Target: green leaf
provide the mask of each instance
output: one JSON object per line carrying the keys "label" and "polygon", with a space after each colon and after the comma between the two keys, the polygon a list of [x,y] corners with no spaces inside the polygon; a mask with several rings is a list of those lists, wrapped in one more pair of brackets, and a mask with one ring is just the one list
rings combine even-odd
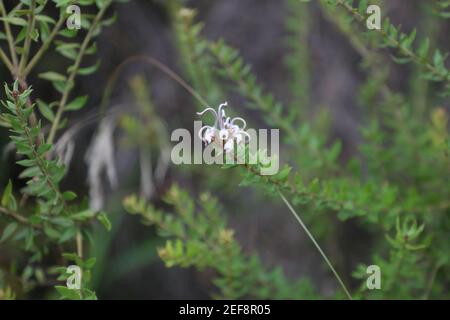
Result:
{"label": "green leaf", "polygon": [[3,193],[3,195],[1,201],[1,205],[5,207],[8,207],[9,202],[12,195],[12,184],[11,180],[9,180],[7,185]]}
{"label": "green leaf", "polygon": [[24,19],[16,17],[2,17],[0,20],[8,22],[10,24],[17,26],[23,26],[23,27],[27,26],[27,21]]}
{"label": "green leaf", "polygon": [[64,75],[51,71],[43,73],[42,73],[37,76],[42,79],[52,81],[58,81],[62,82],[66,81],[66,77]]}
{"label": "green leaf", "polygon": [[62,255],[66,260],[74,262],[79,266],[83,265],[82,264],[82,261],[79,256],[75,253],[63,253]]}
{"label": "green leaf", "polygon": [[90,258],[83,262],[83,264],[82,264],[85,269],[92,269],[94,266],[96,262],[96,258],[95,257],[91,257],[93,258]]}
{"label": "green leaf", "polygon": [[80,96],[75,99],[65,107],[65,110],[70,111],[75,111],[81,109],[86,103],[88,99],[88,96]]}
{"label": "green leaf", "polygon": [[42,155],[49,151],[52,147],[52,145],[50,144],[41,144],[38,149],[38,153],[41,155]]}
{"label": "green leaf", "polygon": [[81,298],[81,296],[79,290],[71,289],[68,288],[64,286],[55,286],[55,288],[58,292],[64,299],[75,300],[80,300]]}
{"label": "green leaf", "polygon": [[49,238],[56,239],[60,238],[61,234],[56,230],[48,225],[45,225],[44,228],[44,232]]}
{"label": "green leaf", "polygon": [[0,240],[0,243],[2,243],[8,239],[16,230],[18,226],[19,225],[15,222],[11,222],[13,223],[8,224],[4,230],[2,236]]}
{"label": "green leaf", "polygon": [[87,209],[87,210],[82,211],[72,215],[71,216],[72,219],[79,220],[81,221],[89,219],[95,216],[95,212],[91,210]]}
{"label": "green leaf", "polygon": [[76,234],[76,228],[72,227],[71,228],[67,228],[61,236],[58,241],[58,243],[63,243],[69,240],[74,238]]}
{"label": "green leaf", "polygon": [[78,72],[76,72],[80,75],[86,76],[92,74],[97,71],[100,65],[100,61],[98,61],[95,65],[88,67],[83,68],[79,68]]}
{"label": "green leaf", "polygon": [[39,99],[37,99],[38,108],[41,113],[45,118],[51,122],[53,122],[55,117],[53,112],[50,108],[48,104],[43,101]]}
{"label": "green leaf", "polygon": [[71,191],[68,191],[64,192],[62,196],[63,196],[64,200],[68,201],[72,201],[73,200],[77,197],[76,193],[75,193]]}
{"label": "green leaf", "polygon": [[107,231],[110,231],[112,227],[112,225],[109,219],[107,214],[104,212],[100,212],[97,217],[98,221],[101,222]]}

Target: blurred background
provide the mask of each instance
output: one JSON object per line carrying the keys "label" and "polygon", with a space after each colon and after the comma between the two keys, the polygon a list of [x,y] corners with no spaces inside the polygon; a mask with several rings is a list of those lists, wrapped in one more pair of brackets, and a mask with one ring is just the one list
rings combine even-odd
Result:
{"label": "blurred background", "polygon": [[[93,191],[98,199],[97,205],[110,214],[114,229],[109,234],[100,227],[94,233],[90,254],[97,257],[93,284],[99,298],[180,299],[209,298],[211,273],[190,269],[166,268],[157,256],[156,247],[163,243],[153,229],[142,225],[137,217],[125,214],[121,204],[123,197],[132,193],[141,193],[157,205],[170,184],[175,182],[188,189],[193,196],[207,189],[220,199],[231,225],[236,231],[236,236],[246,251],[257,251],[267,266],[281,265],[288,277],[308,276],[321,294],[326,296],[335,290],[336,282],[323,264],[319,255],[280,202],[271,200],[252,188],[237,186],[240,178],[227,172],[228,183],[218,183],[224,176],[218,168],[175,166],[161,156],[161,148],[148,153],[144,162],[162,166],[160,179],[150,176],[151,184],[143,182],[143,161],[134,140],[129,138],[126,115],[139,113],[135,93],[143,90],[151,96],[153,112],[149,117],[156,116],[169,133],[175,128],[187,128],[192,132],[197,103],[179,84],[155,67],[136,58],[140,56],[152,57],[186,79],[173,30],[173,20],[166,2],[161,0],[133,0],[125,5],[114,5],[118,20],[103,32],[98,40],[100,71],[81,81],[76,93],[90,95],[89,106],[69,118],[69,127],[78,126],[73,137],[74,147],[70,170],[64,184],[87,198]],[[299,16],[305,29],[298,41],[304,49],[309,94],[304,121],[322,121],[330,124],[329,140],[341,139],[343,143],[342,162],[355,155],[361,139],[358,129],[361,109],[356,91],[366,76],[361,70],[361,55],[317,3],[305,4],[305,12]],[[260,83],[288,108],[296,108],[290,103],[292,96],[285,58],[290,49],[287,23],[291,1],[267,0],[185,0],[185,5],[198,11],[196,20],[204,23],[203,35],[212,40],[222,39],[240,51],[246,62],[250,64]],[[353,220],[343,223],[331,218],[329,222],[335,230],[332,235],[320,238],[331,257],[340,267],[347,283],[356,286],[350,275],[358,263],[370,263],[371,236]],[[414,26],[433,34],[440,43],[448,46],[449,22],[433,23],[424,1],[416,0],[385,0],[381,12],[408,31]],[[118,182],[113,184],[107,172],[95,172],[90,178],[86,158],[91,144],[98,132],[101,114],[116,114],[112,131],[114,162]],[[214,107],[227,100],[232,111],[261,128],[267,128],[258,112],[242,108],[243,99],[231,91],[210,102]],[[410,70],[405,66],[392,64],[389,77],[391,89],[407,93],[410,88],[407,82]],[[4,153],[0,165],[0,181],[3,186],[11,173],[19,170],[14,164],[14,158]],[[51,100],[50,85],[31,77],[28,82],[47,100]],[[40,68],[44,70],[64,62],[56,55],[46,57]],[[107,104],[101,108],[103,94],[111,77],[117,77]],[[4,149],[8,137],[3,128],[0,137],[0,149]],[[0,83],[11,81],[5,70],[0,68]],[[326,233],[327,226],[317,225],[312,227],[318,235]],[[146,140],[145,123],[135,134]],[[448,109],[448,102],[442,99],[442,106]],[[89,161],[103,161],[92,156]],[[282,154],[282,162],[290,162]]]}

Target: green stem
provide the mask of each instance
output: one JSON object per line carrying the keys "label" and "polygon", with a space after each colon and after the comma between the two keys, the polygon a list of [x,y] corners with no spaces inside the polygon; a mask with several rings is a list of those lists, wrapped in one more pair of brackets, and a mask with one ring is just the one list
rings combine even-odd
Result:
{"label": "green stem", "polygon": [[23,224],[24,224],[28,225],[29,223],[28,219],[19,214],[8,209],[0,206],[0,212],[7,216],[8,216]]}
{"label": "green stem", "polygon": [[26,77],[40,60],[45,53],[46,52],[63,25],[66,17],[64,13],[61,13],[58,21],[49,36],[36,53],[26,67],[23,72],[23,77]]}
{"label": "green stem", "polygon": [[[18,61],[17,54],[15,50],[14,41],[14,39],[12,35],[9,23],[5,20],[3,20],[6,35],[12,61],[12,63],[16,69],[18,66]],[[3,18],[6,19],[7,15],[3,0],[0,0],[0,12]]]}
{"label": "green stem", "polygon": [[21,107],[16,98],[15,103],[18,118],[24,129],[25,134],[28,141],[28,144],[31,149],[34,159],[41,172],[45,178],[46,182],[49,187],[57,196],[62,202],[65,202],[58,188],[53,181],[51,176],[48,171],[44,161],[36,149],[36,144],[33,140],[32,135],[28,126],[28,121],[25,117],[22,112]]}
{"label": "green stem", "polygon": [[0,59],[6,66],[10,72],[10,73],[14,73],[14,67],[4,51],[0,48]]}
{"label": "green stem", "polygon": [[19,78],[22,78],[23,76],[22,74],[26,65],[28,58],[31,46],[31,38],[35,25],[35,18],[36,0],[32,0],[31,5],[31,11],[29,15],[28,24],[26,35],[24,43],[23,50],[20,61],[19,70]]}
{"label": "green stem", "polygon": [[[378,32],[382,36],[385,41],[389,42],[395,47],[403,54],[424,67],[440,79],[445,82],[450,80],[450,74],[447,69],[447,74],[443,74],[437,69],[429,62],[424,60],[415,53],[409,49],[401,45],[401,43],[394,38],[390,37],[386,31],[382,29],[375,29],[374,31]],[[337,5],[341,6],[355,18],[360,22],[365,21],[365,17],[359,13],[357,9],[353,7],[344,1],[338,0]]]}
{"label": "green stem", "polygon": [[85,53],[97,27],[106,11],[112,2],[111,0],[106,3],[103,6],[97,14],[81,46],[78,54],[74,64],[71,71],[62,95],[55,118],[52,124],[48,138],[47,143],[51,144],[54,140],[57,131],[66,105],[71,91],[72,90],[74,81],[79,69],[83,57]]}
{"label": "green stem", "polygon": [[349,300],[352,300],[352,297],[341,278],[334,268],[330,261],[313,236],[304,223],[300,217],[294,209],[289,202],[281,192],[282,191],[278,191],[280,196],[289,209],[303,229],[306,233],[317,249],[331,270],[347,296]]}

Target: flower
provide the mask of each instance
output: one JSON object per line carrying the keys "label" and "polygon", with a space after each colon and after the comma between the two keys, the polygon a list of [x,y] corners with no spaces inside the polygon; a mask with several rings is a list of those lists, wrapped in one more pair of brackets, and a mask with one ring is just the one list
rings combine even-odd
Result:
{"label": "flower", "polygon": [[[250,138],[249,134],[244,130],[246,126],[246,121],[240,117],[231,118],[226,116],[224,109],[227,105],[227,102],[219,105],[217,111],[210,107],[207,108],[201,112],[196,114],[203,116],[206,112],[211,112],[215,117],[215,121],[213,126],[203,126],[198,133],[200,139],[207,145],[215,141],[224,147],[225,152],[232,152],[234,149],[234,143],[239,144],[245,142],[245,135],[249,140]],[[241,123],[242,127],[237,124]]]}

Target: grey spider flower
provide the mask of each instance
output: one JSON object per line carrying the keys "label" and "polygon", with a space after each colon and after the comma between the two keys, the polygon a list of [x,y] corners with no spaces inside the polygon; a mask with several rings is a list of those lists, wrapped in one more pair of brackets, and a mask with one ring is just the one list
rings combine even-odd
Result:
{"label": "grey spider flower", "polygon": [[[234,142],[239,145],[240,143],[245,142],[245,136],[250,140],[250,135],[245,131],[246,125],[246,121],[240,117],[231,118],[226,116],[224,108],[228,105],[226,101],[225,103],[220,104],[217,111],[210,107],[208,107],[201,112],[196,113],[202,116],[208,111],[214,114],[215,120],[213,127],[206,125],[201,128],[198,133],[200,139],[207,145],[214,141],[215,141],[221,146],[222,146],[225,152],[232,152],[234,149]],[[241,122],[242,128],[237,123]]]}

